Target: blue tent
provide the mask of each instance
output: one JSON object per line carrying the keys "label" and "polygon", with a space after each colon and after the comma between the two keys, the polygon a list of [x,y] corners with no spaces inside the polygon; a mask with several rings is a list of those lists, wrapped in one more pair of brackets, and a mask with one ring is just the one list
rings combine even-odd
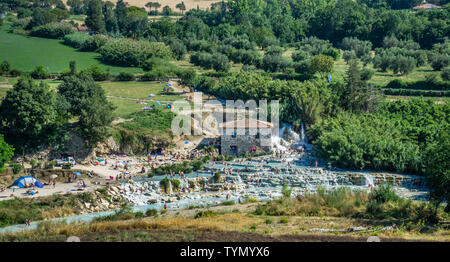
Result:
{"label": "blue tent", "polygon": [[31,176],[24,176],[22,177],[21,177],[15,181],[14,182],[11,186],[16,186],[20,188],[31,187],[32,184],[37,187],[42,188],[43,186],[44,185],[35,178]]}

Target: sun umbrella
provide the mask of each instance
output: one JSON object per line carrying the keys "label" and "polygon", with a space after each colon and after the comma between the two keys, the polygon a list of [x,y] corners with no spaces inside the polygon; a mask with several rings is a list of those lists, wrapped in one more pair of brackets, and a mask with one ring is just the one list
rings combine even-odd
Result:
{"label": "sun umbrella", "polygon": [[154,97],[156,95],[153,94],[151,94],[147,97]]}
{"label": "sun umbrella", "polygon": [[74,172],[75,175],[80,176],[81,176],[81,173],[79,172]]}
{"label": "sun umbrella", "polygon": [[159,105],[160,105],[162,104],[158,101],[155,102]]}
{"label": "sun umbrella", "polygon": [[12,186],[9,188],[14,189],[19,189],[21,187],[16,186]]}
{"label": "sun umbrella", "polygon": [[165,85],[167,86],[171,86],[173,85],[169,83],[167,84]]}
{"label": "sun umbrella", "polygon": [[55,174],[53,174],[49,177],[52,179],[56,178],[59,176]]}
{"label": "sun umbrella", "polygon": [[185,141],[185,144],[188,144],[189,142],[190,141]]}

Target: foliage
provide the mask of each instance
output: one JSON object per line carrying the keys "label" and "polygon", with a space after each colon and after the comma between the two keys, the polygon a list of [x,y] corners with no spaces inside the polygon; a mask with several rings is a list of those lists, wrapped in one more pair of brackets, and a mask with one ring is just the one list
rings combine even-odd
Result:
{"label": "foliage", "polygon": [[20,172],[21,170],[22,172],[23,166],[21,164],[17,163],[14,163],[9,166],[12,168],[13,174],[19,174]]}
{"label": "foliage", "polygon": [[369,114],[351,115],[347,113],[340,114],[335,118],[324,120],[314,126],[312,131],[317,139],[313,142],[318,156],[328,159],[335,165],[350,168],[360,169],[365,168],[417,173],[421,172],[423,164],[424,150],[427,144],[441,140],[437,134],[448,127],[448,120],[443,116],[448,114],[449,108],[448,104],[435,104],[432,100],[420,99],[414,99],[409,101],[399,101],[383,104],[376,114]]}
{"label": "foliage", "polygon": [[80,32],[74,32],[76,33],[69,34],[64,36],[63,41],[64,44],[75,48],[79,48],[83,46],[86,41],[92,37],[88,35],[88,34]]}
{"label": "foliage", "polygon": [[332,72],[334,67],[334,61],[332,57],[324,55],[316,55],[318,56],[314,56],[311,60],[311,63],[309,69],[310,73],[314,74],[318,72],[322,75],[324,74],[328,74]]}
{"label": "foliage", "polygon": [[46,79],[50,78],[50,73],[42,66],[37,66],[30,74],[32,78],[37,79]]}
{"label": "foliage", "polygon": [[75,30],[71,24],[63,22],[59,22],[55,23],[51,23],[40,26],[35,28],[31,31],[31,35],[33,36],[49,38],[61,38],[65,36],[66,35],[71,34],[75,32]]}
{"label": "foliage", "polygon": [[[3,135],[0,134],[0,172],[3,172],[4,170],[5,164],[13,157],[14,153],[14,148],[8,144],[4,141]],[[13,169],[14,171],[14,167],[13,165]]]}
{"label": "foliage", "polygon": [[171,49],[162,43],[143,41],[135,41],[124,39],[120,39],[116,40],[110,40],[105,43],[99,50],[103,60],[109,63],[117,65],[130,66],[141,66],[143,62],[150,58],[154,57],[165,58],[170,58],[172,55]]}
{"label": "foliage", "polygon": [[58,129],[58,112],[56,106],[56,94],[46,83],[42,82],[38,83],[28,77],[24,77],[19,79],[17,83],[7,94],[0,106],[0,114],[1,130],[7,139],[12,141],[15,146],[27,144],[31,146],[39,145],[53,137]]}
{"label": "foliage", "polygon": [[125,72],[120,72],[118,76],[117,77],[118,80],[121,81],[135,81],[135,77],[134,74]]}

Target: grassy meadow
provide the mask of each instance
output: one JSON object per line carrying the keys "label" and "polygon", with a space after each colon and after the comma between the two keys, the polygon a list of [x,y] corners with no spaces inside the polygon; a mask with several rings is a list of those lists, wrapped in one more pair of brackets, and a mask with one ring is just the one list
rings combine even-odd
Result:
{"label": "grassy meadow", "polygon": [[37,37],[30,37],[7,32],[9,28],[7,21],[0,29],[0,61],[7,60],[13,68],[28,72],[33,70],[36,66],[41,65],[45,67],[51,73],[59,73],[69,67],[69,61],[75,60],[79,69],[83,69],[93,65],[97,65],[105,70],[109,68],[112,75],[116,75],[121,72],[141,73],[142,69],[138,68],[113,66],[102,63],[99,59],[100,55],[93,52],[81,52],[71,47],[62,44],[62,40],[41,38]]}

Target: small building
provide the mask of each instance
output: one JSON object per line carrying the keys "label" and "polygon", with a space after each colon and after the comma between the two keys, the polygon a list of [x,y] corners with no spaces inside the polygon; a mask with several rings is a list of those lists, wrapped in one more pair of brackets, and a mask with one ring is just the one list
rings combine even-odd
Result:
{"label": "small building", "polygon": [[239,155],[249,153],[270,152],[272,149],[272,130],[273,126],[271,123],[259,120],[251,119],[246,118],[222,123],[219,125],[221,132],[221,155]]}
{"label": "small building", "polygon": [[414,10],[428,10],[437,8],[441,8],[441,6],[436,5],[428,3],[423,4],[418,6],[413,7]]}

